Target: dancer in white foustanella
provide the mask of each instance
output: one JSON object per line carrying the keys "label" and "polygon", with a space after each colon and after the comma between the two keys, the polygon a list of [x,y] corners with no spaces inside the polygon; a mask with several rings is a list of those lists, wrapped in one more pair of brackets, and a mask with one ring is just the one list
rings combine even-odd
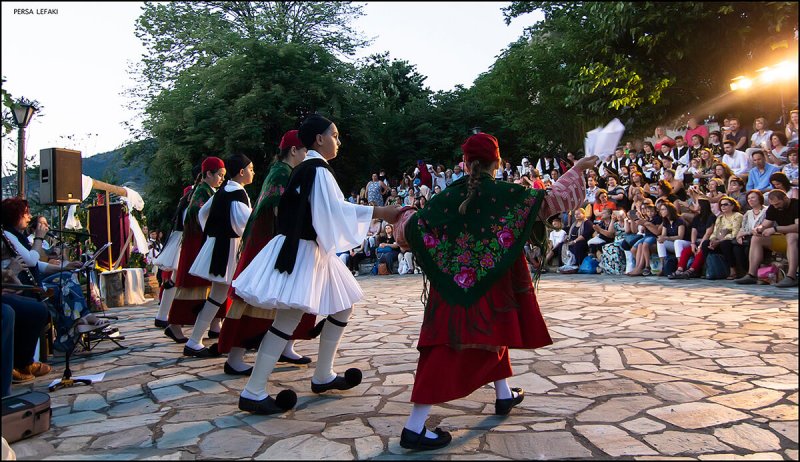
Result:
{"label": "dancer in white foustanella", "polygon": [[283,412],[294,407],[298,398],[293,390],[283,390],[274,398],[267,392],[267,382],[282,352],[304,313],[327,316],[322,328],[316,368],[311,381],[311,392],[321,393],[331,390],[347,390],[361,383],[362,373],[358,368],[350,368],[341,376],[333,371],[334,357],[354,304],[363,298],[363,292],[352,274],[335,253],[353,249],[364,241],[373,216],[393,223],[402,209],[398,206],[375,207],[352,204],[346,201],[327,162],[336,157],[341,144],[336,124],[316,113],[305,120],[299,129],[299,137],[308,150],[306,159],[295,168],[278,206],[278,233],[261,251],[233,283],[236,293],[251,305],[267,309],[277,309],[275,320],[262,340],[251,376],[240,396],[239,409],[258,414],[273,414]]}

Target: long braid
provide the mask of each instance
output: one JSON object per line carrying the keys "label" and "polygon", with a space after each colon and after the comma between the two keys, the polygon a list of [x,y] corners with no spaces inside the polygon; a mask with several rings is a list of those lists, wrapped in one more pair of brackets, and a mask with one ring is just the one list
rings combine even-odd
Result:
{"label": "long braid", "polygon": [[468,182],[468,194],[466,198],[459,207],[458,211],[462,215],[466,215],[466,209],[469,204],[477,195],[477,191],[480,181],[480,177],[485,168],[483,164],[480,161],[476,160],[470,163],[470,174]]}
{"label": "long braid", "polygon": [[204,173],[202,171],[201,173],[197,175],[197,176],[190,192],[188,196],[188,201],[190,202],[193,195],[197,189],[198,186],[204,177]]}

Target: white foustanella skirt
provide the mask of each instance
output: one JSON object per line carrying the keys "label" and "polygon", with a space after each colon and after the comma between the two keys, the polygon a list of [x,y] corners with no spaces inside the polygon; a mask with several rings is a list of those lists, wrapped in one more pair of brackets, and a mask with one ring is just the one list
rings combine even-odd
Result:
{"label": "white foustanella skirt", "polygon": [[180,255],[180,251],[182,236],[182,231],[173,231],[170,235],[167,242],[162,251],[153,261],[156,266],[163,271],[175,271],[177,268]]}
{"label": "white foustanella skirt", "polygon": [[286,236],[279,234],[272,239],[255,257],[233,282],[237,295],[251,305],[266,309],[298,309],[311,314],[324,316],[348,309],[363,298],[363,293],[358,283],[345,265],[335,254],[321,253],[316,241],[300,240],[294,269],[291,274],[275,270],[275,263]]}
{"label": "white foustanella skirt", "polygon": [[214,245],[216,238],[208,236],[204,243],[189,270],[190,274],[204,279],[213,282],[225,283],[230,285],[233,279],[237,264],[237,252],[241,238],[236,238],[230,239],[228,260],[226,270],[224,277],[209,274],[209,271]]}

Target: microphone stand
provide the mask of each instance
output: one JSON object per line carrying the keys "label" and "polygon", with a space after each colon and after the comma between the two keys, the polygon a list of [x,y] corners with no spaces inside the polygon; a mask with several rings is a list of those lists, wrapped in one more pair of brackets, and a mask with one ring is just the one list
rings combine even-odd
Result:
{"label": "microphone stand", "polygon": [[[68,388],[78,384],[91,385],[92,381],[88,379],[72,379],[72,373],[69,366],[71,356],[78,342],[76,341],[70,349],[66,353],[65,364],[65,368],[61,381],[49,387],[49,391],[52,392],[64,388]],[[62,284],[58,294],[56,309],[62,309],[63,297],[63,284]],[[59,224],[61,226],[63,210],[60,204],[58,206]],[[62,246],[60,258],[61,264],[61,272],[63,272],[64,266],[63,244]],[[61,232],[59,232],[59,238],[63,243]],[[60,284],[63,280],[63,274],[59,280]]]}

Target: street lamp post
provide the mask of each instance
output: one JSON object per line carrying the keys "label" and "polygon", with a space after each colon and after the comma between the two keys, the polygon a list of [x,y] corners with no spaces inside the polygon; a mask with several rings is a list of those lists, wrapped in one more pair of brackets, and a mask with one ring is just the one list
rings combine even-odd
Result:
{"label": "street lamp post", "polygon": [[12,111],[15,124],[18,128],[18,170],[17,193],[17,197],[25,198],[25,130],[31,119],[36,109],[34,105],[27,102],[23,97],[15,106]]}

